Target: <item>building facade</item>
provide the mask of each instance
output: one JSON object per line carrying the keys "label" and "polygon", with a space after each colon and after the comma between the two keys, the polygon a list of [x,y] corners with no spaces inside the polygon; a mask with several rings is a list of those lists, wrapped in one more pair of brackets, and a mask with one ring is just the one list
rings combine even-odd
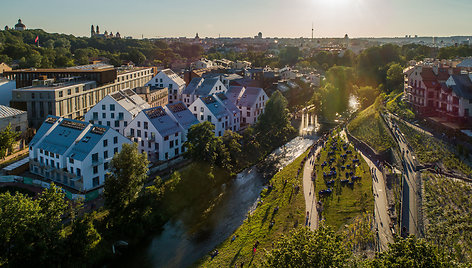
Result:
{"label": "building facade", "polygon": [[214,131],[216,136],[223,136],[226,129],[227,130],[231,130],[231,115],[227,108],[213,96],[208,96],[204,97],[200,97],[197,99],[190,105],[189,110],[195,115],[197,119],[200,123],[206,121],[212,123],[215,127]]}
{"label": "building facade", "polygon": [[23,111],[2,105],[0,105],[0,131],[4,129],[9,125],[7,124],[11,124],[12,130],[16,131],[17,132],[22,132],[27,130],[28,126],[28,120],[26,111]]}
{"label": "building facade", "polygon": [[109,167],[109,163],[114,155],[121,151],[123,143],[131,143],[128,139],[109,127],[91,124],[86,122],[53,116],[48,116],[35,135],[29,145],[30,172],[52,181],[80,192],[86,192],[103,187]]}
{"label": "building facade", "polygon": [[150,105],[129,88],[128,90],[119,91],[106,96],[86,113],[84,117],[86,122],[94,123],[110,127],[125,136],[124,130],[132,120],[136,117],[138,113],[144,109],[150,108]]}
{"label": "building facade", "polygon": [[157,87],[161,88],[168,87],[168,102],[171,103],[180,102],[182,93],[184,90],[186,85],[185,81],[170,69],[164,69],[146,83],[146,86]]}
{"label": "building facade", "polygon": [[194,101],[200,97],[204,97],[220,93],[226,93],[227,89],[218,76],[214,78],[194,78],[191,82],[182,93],[182,101],[189,107]]}
{"label": "building facade", "polygon": [[107,95],[119,91],[144,86],[152,77],[152,68],[130,68],[116,69],[112,67],[105,67],[101,64],[94,66],[78,66],[74,68],[66,69],[52,69],[22,70],[7,72],[7,76],[16,80],[17,89],[12,90],[12,95],[11,106],[28,112],[29,125],[37,129],[48,115],[52,115],[74,119],[83,119],[84,115]]}
{"label": "building facade", "polygon": [[163,107],[168,104],[168,88],[164,87],[165,88],[146,86],[142,87],[136,88],[133,90],[152,107],[156,107],[161,106]]}

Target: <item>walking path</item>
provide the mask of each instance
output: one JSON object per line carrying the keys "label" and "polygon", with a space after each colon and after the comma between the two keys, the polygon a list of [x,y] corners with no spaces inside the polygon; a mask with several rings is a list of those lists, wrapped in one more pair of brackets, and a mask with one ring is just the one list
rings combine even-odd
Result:
{"label": "walking path", "polygon": [[305,163],[303,171],[303,185],[304,193],[306,204],[306,211],[305,215],[308,215],[305,223],[309,226],[310,230],[314,230],[318,229],[319,224],[318,223],[319,219],[318,218],[316,195],[316,192],[314,188],[314,184],[312,180],[312,176],[314,168],[314,163],[317,155],[321,150],[321,146],[317,147],[315,152],[308,157]]}
{"label": "walking path", "polygon": [[[390,217],[388,213],[388,202],[386,192],[386,186],[385,179],[382,172],[380,170],[369,158],[360,151],[359,152],[368,165],[370,169],[372,175],[375,210],[374,217],[375,215],[375,222],[377,225],[379,244],[379,250],[383,251],[387,249],[389,244],[394,242],[393,236],[390,227]],[[347,136],[344,130],[340,134],[345,141],[348,141]]]}

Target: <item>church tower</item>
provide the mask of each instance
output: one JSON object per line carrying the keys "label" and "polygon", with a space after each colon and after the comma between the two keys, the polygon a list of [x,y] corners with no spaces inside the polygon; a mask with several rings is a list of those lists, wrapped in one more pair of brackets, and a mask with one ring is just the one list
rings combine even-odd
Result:
{"label": "church tower", "polygon": [[94,27],[95,26],[91,25],[91,37],[94,37],[95,36],[95,32]]}
{"label": "church tower", "polygon": [[97,24],[96,29],[96,34],[99,35],[100,34],[99,27]]}

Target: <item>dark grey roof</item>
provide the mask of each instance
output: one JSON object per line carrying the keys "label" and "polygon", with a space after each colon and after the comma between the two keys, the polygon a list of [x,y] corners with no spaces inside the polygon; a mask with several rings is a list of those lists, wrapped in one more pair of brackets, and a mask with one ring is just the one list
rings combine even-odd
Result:
{"label": "dark grey roof", "polygon": [[205,79],[201,85],[197,88],[195,93],[200,96],[204,96],[209,95],[212,89],[219,80],[218,78],[208,78],[210,79]]}
{"label": "dark grey roof", "polygon": [[472,84],[471,77],[467,74],[461,74],[459,75],[453,75],[451,76],[455,83],[455,85],[452,85],[451,88],[455,93],[458,96],[467,99],[471,100],[472,98]]}
{"label": "dark grey roof", "polygon": [[459,67],[472,68],[472,58],[468,58],[466,59],[456,66]]}
{"label": "dark grey roof", "polygon": [[183,94],[189,94],[187,95],[194,94],[196,90],[199,86],[200,86],[204,79],[205,78],[197,77],[195,78],[193,78],[189,84],[185,89],[183,92]]}

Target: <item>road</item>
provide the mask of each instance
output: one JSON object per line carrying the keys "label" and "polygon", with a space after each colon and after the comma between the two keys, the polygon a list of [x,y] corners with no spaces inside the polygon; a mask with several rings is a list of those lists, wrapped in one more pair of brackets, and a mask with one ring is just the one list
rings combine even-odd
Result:
{"label": "road", "polygon": [[404,136],[394,124],[387,114],[385,117],[388,126],[394,134],[396,140],[399,146],[401,155],[402,163],[404,168],[403,177],[403,189],[402,216],[401,214],[402,222],[402,229],[406,229],[408,233],[417,236],[420,234],[418,226],[418,212],[419,196],[418,181],[420,174],[415,173],[415,164],[416,160],[409,147]]}
{"label": "road", "polygon": [[[374,215],[377,228],[378,232],[379,246],[380,251],[384,251],[388,248],[388,244],[392,243],[394,242],[392,233],[390,229],[390,217],[388,213],[388,202],[386,192],[386,186],[385,179],[382,172],[380,170],[366,155],[359,151],[363,158],[369,166],[371,175],[372,175],[373,189],[375,211]],[[345,131],[342,131],[341,134],[344,140],[348,141]]]}

